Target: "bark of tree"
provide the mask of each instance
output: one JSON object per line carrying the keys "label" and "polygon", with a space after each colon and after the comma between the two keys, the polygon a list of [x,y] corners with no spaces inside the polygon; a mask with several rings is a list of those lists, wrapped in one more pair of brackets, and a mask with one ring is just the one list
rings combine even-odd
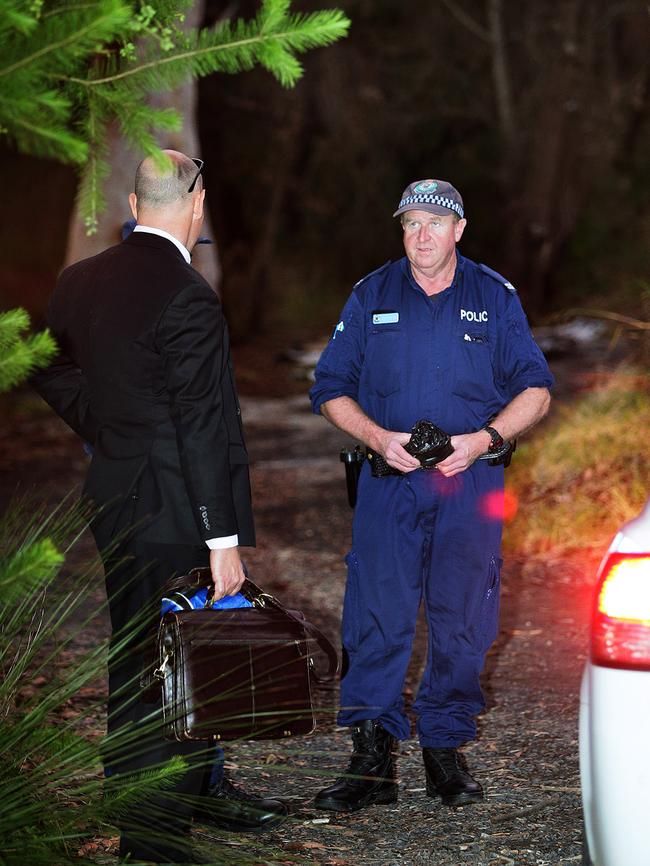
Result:
{"label": "bark of tree", "polygon": [[[108,142],[111,172],[105,189],[107,208],[100,216],[98,232],[88,238],[76,205],[70,220],[65,261],[67,265],[102,251],[120,240],[122,224],[131,217],[127,196],[133,191],[134,172],[143,155],[132,151],[120,133],[115,123],[110,127]],[[197,119],[197,82],[191,77],[186,83],[172,92],[152,95],[151,104],[157,107],[170,107],[178,111],[183,119],[182,129],[177,133],[163,133],[158,137],[160,147],[178,150],[193,156],[200,155],[200,150]],[[221,276],[217,245],[198,244],[193,253],[193,265],[206,279],[215,291],[219,291]],[[196,0],[193,6],[187,9],[185,27],[198,27],[203,23],[205,0]],[[214,240],[207,208],[202,234]]]}
{"label": "bark of tree", "polygon": [[[499,124],[503,141],[509,155],[513,153],[515,145],[515,135],[516,129],[512,91],[504,32],[502,0],[488,0],[487,9],[492,57],[492,71]],[[508,159],[502,161],[507,165]]]}
{"label": "bark of tree", "polygon": [[549,279],[559,255],[575,226],[586,187],[585,141],[589,94],[586,84],[585,72],[592,70],[595,62],[595,42],[590,36],[596,24],[590,5],[578,0],[571,0],[555,11],[555,26],[561,37],[551,57],[529,58],[537,73],[538,81],[532,100],[521,110],[516,122],[525,130],[525,145],[508,152],[515,162],[513,181],[517,184],[511,185],[504,248],[507,252],[512,281],[521,288],[530,315],[534,317],[542,310]]}
{"label": "bark of tree", "polygon": [[273,264],[277,241],[281,229],[283,212],[298,151],[304,116],[301,96],[304,90],[300,90],[289,98],[285,116],[282,121],[273,163],[273,175],[263,218],[259,228],[259,233],[252,257],[248,259],[248,267],[238,270],[238,287],[233,291],[232,280],[229,281],[230,295],[236,297],[243,323],[243,332],[248,336],[264,333],[273,300],[270,288],[270,270]]}

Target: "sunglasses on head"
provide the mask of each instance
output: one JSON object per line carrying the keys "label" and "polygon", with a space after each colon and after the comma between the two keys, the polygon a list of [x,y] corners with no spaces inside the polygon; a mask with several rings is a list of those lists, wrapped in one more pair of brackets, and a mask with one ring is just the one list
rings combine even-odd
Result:
{"label": "sunglasses on head", "polygon": [[198,169],[194,178],[187,191],[189,193],[193,192],[198,179],[202,172],[205,164],[203,160],[196,158],[191,158],[194,163]]}

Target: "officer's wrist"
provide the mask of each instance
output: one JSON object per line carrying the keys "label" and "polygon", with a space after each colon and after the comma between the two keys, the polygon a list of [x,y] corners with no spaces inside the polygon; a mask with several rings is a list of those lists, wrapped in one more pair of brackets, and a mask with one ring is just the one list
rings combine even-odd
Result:
{"label": "officer's wrist", "polygon": [[481,431],[477,431],[476,435],[481,437],[481,441],[482,445],[481,453],[484,453],[488,451],[492,443],[492,438],[489,432],[484,429],[479,430]]}
{"label": "officer's wrist", "polygon": [[377,452],[384,455],[391,437],[391,432],[379,427],[375,429],[371,429],[367,438],[366,443],[370,450]]}

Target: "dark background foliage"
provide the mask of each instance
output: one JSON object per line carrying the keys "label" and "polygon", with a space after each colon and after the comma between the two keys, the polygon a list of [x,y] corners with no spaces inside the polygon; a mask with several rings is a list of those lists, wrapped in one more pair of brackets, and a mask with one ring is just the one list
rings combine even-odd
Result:
{"label": "dark background foliage", "polygon": [[[262,69],[238,76],[212,76],[199,82],[199,124],[211,213],[223,271],[222,291],[234,331],[241,338],[276,331],[329,327],[352,284],[366,272],[401,254],[399,233],[391,215],[407,182],[424,177],[448,178],[462,191],[469,221],[462,252],[505,273],[517,286],[533,321],[575,303],[610,307],[640,316],[642,295],[647,292],[650,231],[649,177],[650,21],[645,0],[609,4],[603,0],[481,0],[411,0],[343,0],[337,3],[353,20],[349,38],[306,57],[306,74],[293,91],[282,90]],[[62,261],[75,188],[73,171],[52,163],[18,156],[5,149],[0,154],[0,183],[11,222],[3,228],[0,305],[22,304],[39,317]],[[248,17],[258,8],[255,0],[227,3],[212,0],[207,7],[207,24],[225,13]],[[326,5],[321,0],[295,2],[295,10],[310,11]]]}

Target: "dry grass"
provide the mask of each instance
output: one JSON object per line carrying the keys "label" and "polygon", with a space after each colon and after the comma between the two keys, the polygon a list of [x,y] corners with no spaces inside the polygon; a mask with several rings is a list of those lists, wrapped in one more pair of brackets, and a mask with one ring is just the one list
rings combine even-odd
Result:
{"label": "dry grass", "polygon": [[577,549],[604,548],[622,523],[636,515],[650,494],[650,396],[647,386],[647,377],[620,373],[602,386],[554,410],[554,417],[533,439],[529,439],[518,451],[506,477],[506,483],[519,499],[518,517],[507,529],[505,543],[509,550],[527,554],[546,552],[562,553]]}

